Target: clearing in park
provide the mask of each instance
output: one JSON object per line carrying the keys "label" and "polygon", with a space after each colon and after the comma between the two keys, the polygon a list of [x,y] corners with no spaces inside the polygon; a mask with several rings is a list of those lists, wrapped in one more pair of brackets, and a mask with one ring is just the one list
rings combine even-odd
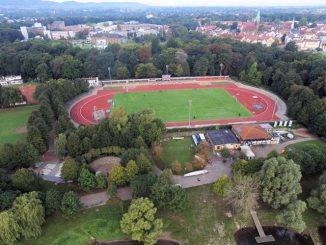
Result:
{"label": "clearing in park", "polygon": [[23,107],[19,107],[7,109],[1,109],[0,112],[0,144],[7,143],[16,143],[17,141],[24,142],[26,141],[26,129],[28,118],[31,112],[37,108],[37,106],[21,106]]}
{"label": "clearing in park", "polygon": [[114,95],[114,108],[124,107],[128,113],[136,112],[137,111],[148,108],[152,109],[157,117],[161,119],[165,122],[185,122],[189,120],[189,100],[191,100],[191,108],[190,117],[191,121],[235,118],[250,117],[251,113],[231,95],[224,89],[219,88],[205,88],[201,89],[168,90],[141,92],[118,93]]}

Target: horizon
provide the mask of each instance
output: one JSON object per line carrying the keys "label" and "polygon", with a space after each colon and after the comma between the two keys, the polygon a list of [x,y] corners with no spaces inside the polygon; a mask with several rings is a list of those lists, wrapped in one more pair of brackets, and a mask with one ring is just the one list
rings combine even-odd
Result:
{"label": "horizon", "polygon": [[179,0],[177,3],[173,0],[166,0],[163,2],[159,0],[139,0],[135,1],[121,0],[42,0],[45,1],[51,1],[61,3],[66,2],[70,2],[72,1],[82,3],[120,3],[137,3],[155,7],[251,7],[264,8],[262,7],[269,8],[267,7],[275,8],[280,7],[278,8],[305,7],[326,7],[326,2],[321,0],[312,0],[308,2],[305,0],[271,0],[267,6],[263,1],[257,0],[229,0],[227,6],[224,2],[220,4],[212,0],[206,0],[200,1],[200,5],[197,0]]}

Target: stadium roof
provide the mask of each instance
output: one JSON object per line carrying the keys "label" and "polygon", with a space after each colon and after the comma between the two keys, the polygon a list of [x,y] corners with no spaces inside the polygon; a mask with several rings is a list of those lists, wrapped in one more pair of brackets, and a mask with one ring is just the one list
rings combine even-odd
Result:
{"label": "stadium roof", "polygon": [[209,139],[213,145],[219,145],[232,144],[236,144],[240,142],[238,140],[231,130],[227,129],[220,129],[216,130],[208,131],[207,135]]}
{"label": "stadium roof", "polygon": [[272,138],[266,131],[266,130],[259,125],[257,124],[253,124],[249,125],[234,125],[232,126],[232,130],[241,141],[256,140],[267,140]]}

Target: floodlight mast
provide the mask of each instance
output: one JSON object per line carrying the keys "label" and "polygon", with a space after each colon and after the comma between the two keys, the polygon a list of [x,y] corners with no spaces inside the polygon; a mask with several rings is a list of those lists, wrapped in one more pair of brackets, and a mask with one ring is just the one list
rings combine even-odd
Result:
{"label": "floodlight mast", "polygon": [[188,117],[189,121],[189,124],[188,125],[190,129],[191,119],[191,114],[192,100],[188,100],[189,104],[189,119]]}
{"label": "floodlight mast", "polygon": [[111,67],[108,67],[109,77],[110,81],[111,79]]}

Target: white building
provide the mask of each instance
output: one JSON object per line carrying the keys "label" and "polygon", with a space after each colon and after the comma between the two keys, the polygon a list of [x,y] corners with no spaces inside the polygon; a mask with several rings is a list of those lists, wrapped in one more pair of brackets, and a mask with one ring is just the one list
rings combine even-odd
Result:
{"label": "white building", "polygon": [[96,87],[100,85],[100,82],[98,77],[92,77],[88,78],[83,78],[83,80],[85,80],[89,83],[89,87]]}

